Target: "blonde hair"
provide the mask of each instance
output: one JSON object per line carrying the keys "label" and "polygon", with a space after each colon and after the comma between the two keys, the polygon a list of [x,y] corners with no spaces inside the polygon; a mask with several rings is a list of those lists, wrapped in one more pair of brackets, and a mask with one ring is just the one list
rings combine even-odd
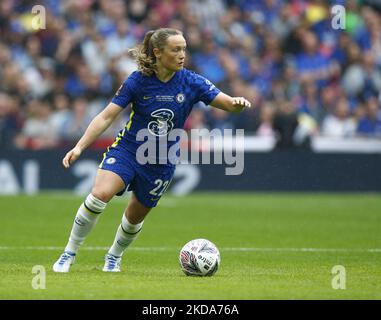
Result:
{"label": "blonde hair", "polygon": [[176,35],[183,35],[183,33],[177,29],[167,28],[160,28],[160,29],[148,31],[145,35],[143,42],[134,48],[129,50],[129,53],[131,53],[135,60],[138,66],[138,70],[145,76],[150,76],[154,74],[156,70],[156,58],[153,51],[154,48],[163,49],[167,43],[167,39],[171,36]]}

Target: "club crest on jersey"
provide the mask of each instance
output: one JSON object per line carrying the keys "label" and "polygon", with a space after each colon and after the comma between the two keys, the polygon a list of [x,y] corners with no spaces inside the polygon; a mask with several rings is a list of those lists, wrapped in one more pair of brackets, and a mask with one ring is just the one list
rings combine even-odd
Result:
{"label": "club crest on jersey", "polygon": [[115,163],[116,161],[116,159],[112,157],[113,158],[108,158],[106,161],[107,164],[111,164],[110,165]]}
{"label": "club crest on jersey", "polygon": [[182,93],[180,93],[176,95],[176,100],[179,104],[180,103],[184,102],[185,98],[185,95]]}
{"label": "club crest on jersey", "polygon": [[148,124],[148,129],[150,133],[156,136],[164,136],[166,135],[173,129],[174,125],[172,121],[174,114],[172,110],[168,109],[158,109],[151,113],[151,117],[155,120],[150,121]]}

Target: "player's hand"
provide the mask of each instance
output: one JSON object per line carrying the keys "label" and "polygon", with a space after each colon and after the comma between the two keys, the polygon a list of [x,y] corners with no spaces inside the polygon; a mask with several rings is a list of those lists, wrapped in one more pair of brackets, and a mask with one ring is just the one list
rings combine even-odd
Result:
{"label": "player's hand", "polygon": [[82,150],[78,147],[74,147],[73,149],[68,152],[65,156],[62,161],[63,165],[65,168],[69,168],[72,163],[78,159],[82,152]]}
{"label": "player's hand", "polygon": [[246,99],[242,97],[233,97],[233,105],[235,106],[242,107],[246,107],[250,108],[251,107],[251,103]]}

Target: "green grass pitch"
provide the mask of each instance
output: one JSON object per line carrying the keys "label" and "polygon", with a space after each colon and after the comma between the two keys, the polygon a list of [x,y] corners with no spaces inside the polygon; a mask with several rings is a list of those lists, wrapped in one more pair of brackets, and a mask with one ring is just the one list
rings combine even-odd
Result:
{"label": "green grass pitch", "polygon": [[[230,299],[381,299],[381,198],[379,194],[315,194],[217,193],[193,194],[183,198],[166,195],[146,219],[143,231],[137,240],[124,254],[121,274],[108,274],[101,271],[106,248],[111,245],[125,205],[128,198],[115,199],[109,204],[97,225],[79,252],[69,274],[55,274],[51,269],[66,243],[75,213],[83,198],[65,194],[47,194],[36,196],[0,196],[0,299]],[[187,277],[181,272],[178,262],[179,251],[186,242],[195,238],[206,238],[215,243],[221,251],[221,266],[215,275],[209,278]],[[32,267],[41,264],[46,270],[46,288],[37,290],[32,287],[33,274]],[[332,289],[332,281],[336,275],[332,273],[332,268],[337,265],[345,267],[345,289]]]}

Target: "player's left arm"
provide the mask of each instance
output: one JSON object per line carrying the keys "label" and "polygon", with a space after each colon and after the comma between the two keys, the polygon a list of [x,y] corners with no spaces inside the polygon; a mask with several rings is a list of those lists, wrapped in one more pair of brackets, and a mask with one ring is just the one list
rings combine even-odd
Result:
{"label": "player's left arm", "polygon": [[230,112],[241,112],[245,107],[250,108],[251,104],[248,100],[243,97],[232,97],[222,92],[220,92],[214,99],[210,104],[211,106]]}

